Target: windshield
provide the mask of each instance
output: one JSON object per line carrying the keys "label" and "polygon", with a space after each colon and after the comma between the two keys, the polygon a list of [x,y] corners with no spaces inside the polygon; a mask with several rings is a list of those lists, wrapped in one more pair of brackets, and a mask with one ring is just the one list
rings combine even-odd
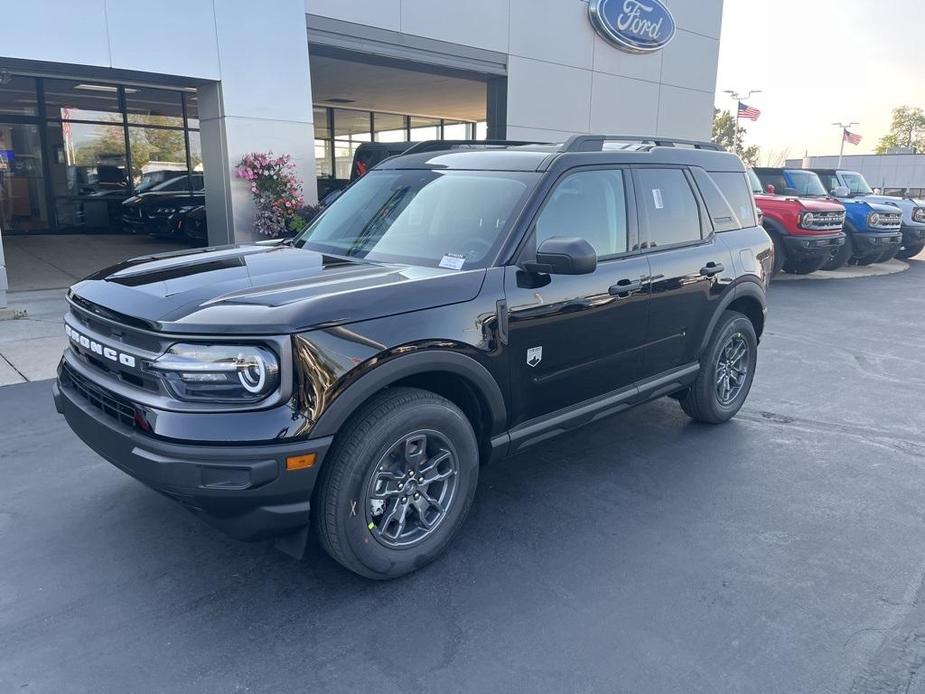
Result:
{"label": "windshield", "polygon": [[849,189],[851,195],[868,195],[872,193],[872,190],[861,173],[851,172],[842,172],[841,177],[845,186]]}
{"label": "windshield", "polygon": [[394,262],[454,269],[470,269],[487,266],[502,241],[509,224],[522,207],[540,174],[513,172],[484,172],[451,170],[385,170],[371,172],[352,185],[295,240],[295,246],[330,254],[384,262]]}
{"label": "windshield", "polygon": [[756,193],[760,194],[765,192],[759,179],[757,175],[750,167],[747,171],[747,175],[750,185],[752,193]]}
{"label": "windshield", "polygon": [[787,173],[793,187],[799,196],[809,196],[813,197],[824,196],[828,195],[818,176],[814,172],[799,170],[788,170]]}

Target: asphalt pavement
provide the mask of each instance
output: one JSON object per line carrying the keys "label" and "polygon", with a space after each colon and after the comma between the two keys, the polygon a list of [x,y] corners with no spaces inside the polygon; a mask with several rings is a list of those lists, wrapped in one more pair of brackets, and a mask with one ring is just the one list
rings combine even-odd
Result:
{"label": "asphalt pavement", "polygon": [[657,401],[549,442],[506,462],[484,469],[471,515],[453,546],[435,565],[389,584],[368,582],[345,571],[314,547],[300,563],[263,544],[242,544],[227,538],[103,461],[79,442],[52,408],[49,380],[0,387],[0,692],[234,692],[238,691],[477,692],[925,692],[925,512],[925,262],[900,275],[844,281],[774,283],[755,385],[746,407],[733,422],[715,428],[691,423],[672,400]]}

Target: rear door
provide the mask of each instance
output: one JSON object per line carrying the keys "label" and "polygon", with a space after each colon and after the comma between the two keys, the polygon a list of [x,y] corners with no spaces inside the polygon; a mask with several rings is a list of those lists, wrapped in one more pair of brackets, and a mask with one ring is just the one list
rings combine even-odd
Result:
{"label": "rear door", "polygon": [[584,275],[543,275],[524,272],[514,265],[505,268],[505,294],[509,312],[508,329],[511,381],[512,425],[540,417],[594,397],[631,387],[643,372],[648,312],[647,306],[649,263],[638,247],[638,232],[629,169],[595,168],[569,171],[557,182],[536,218],[520,254],[520,260],[533,260],[537,244],[550,236],[584,237],[598,252],[597,271]]}
{"label": "rear door", "polygon": [[[701,342],[724,287],[732,281],[733,265],[729,250],[715,235],[712,223],[690,171],[681,167],[641,167],[633,169],[640,220],[640,239],[651,266],[648,345],[646,350],[645,373],[651,377],[697,361]],[[727,203],[719,223],[732,224],[733,217]]]}

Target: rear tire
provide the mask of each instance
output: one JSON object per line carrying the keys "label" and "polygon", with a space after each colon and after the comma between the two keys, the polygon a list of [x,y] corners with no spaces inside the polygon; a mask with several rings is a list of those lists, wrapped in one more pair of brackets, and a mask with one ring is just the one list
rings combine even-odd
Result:
{"label": "rear tire", "polygon": [[390,579],[405,575],[430,563],[447,547],[465,519],[474,496],[478,477],[479,459],[477,438],[468,419],[453,403],[431,392],[410,388],[388,388],[362,407],[338,434],[329,457],[324,461],[314,501],[315,528],[322,547],[339,563],[359,575],[374,579]]}
{"label": "rear tire", "polygon": [[845,243],[832,253],[828,261],[823,264],[821,269],[828,271],[836,270],[846,265],[854,254],[854,246],[852,241],[851,234],[846,235]]}
{"label": "rear tire", "polygon": [[692,418],[701,422],[717,424],[727,421],[737,413],[746,400],[753,380],[757,355],[757,339],[754,327],[746,315],[733,311],[726,311],[720,318],[701,360],[701,368],[696,380],[682,396],[680,402],[683,411]]}
{"label": "rear tire", "polygon": [[908,259],[920,254],[924,248],[925,250],[925,242],[920,243],[903,245],[895,256],[901,259]]}
{"label": "rear tire", "polygon": [[818,270],[829,260],[829,256],[821,255],[820,256],[807,258],[795,261],[789,260],[785,262],[783,268],[785,272],[792,274],[804,275],[812,273]]}

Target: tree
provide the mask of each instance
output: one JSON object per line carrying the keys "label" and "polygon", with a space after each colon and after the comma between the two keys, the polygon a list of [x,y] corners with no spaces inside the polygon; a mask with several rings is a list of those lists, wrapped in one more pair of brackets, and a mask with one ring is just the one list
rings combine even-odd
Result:
{"label": "tree", "polygon": [[714,114],[712,130],[712,142],[719,145],[728,151],[737,153],[746,163],[752,166],[757,165],[760,152],[759,146],[753,145],[745,147],[744,143],[746,132],[745,128],[741,126],[736,127],[736,120],[729,110],[714,109]]}
{"label": "tree", "polygon": [[879,154],[885,154],[890,148],[911,148],[917,152],[925,152],[925,112],[919,107],[900,106],[892,111],[892,121],[889,133],[881,138],[875,150]]}

